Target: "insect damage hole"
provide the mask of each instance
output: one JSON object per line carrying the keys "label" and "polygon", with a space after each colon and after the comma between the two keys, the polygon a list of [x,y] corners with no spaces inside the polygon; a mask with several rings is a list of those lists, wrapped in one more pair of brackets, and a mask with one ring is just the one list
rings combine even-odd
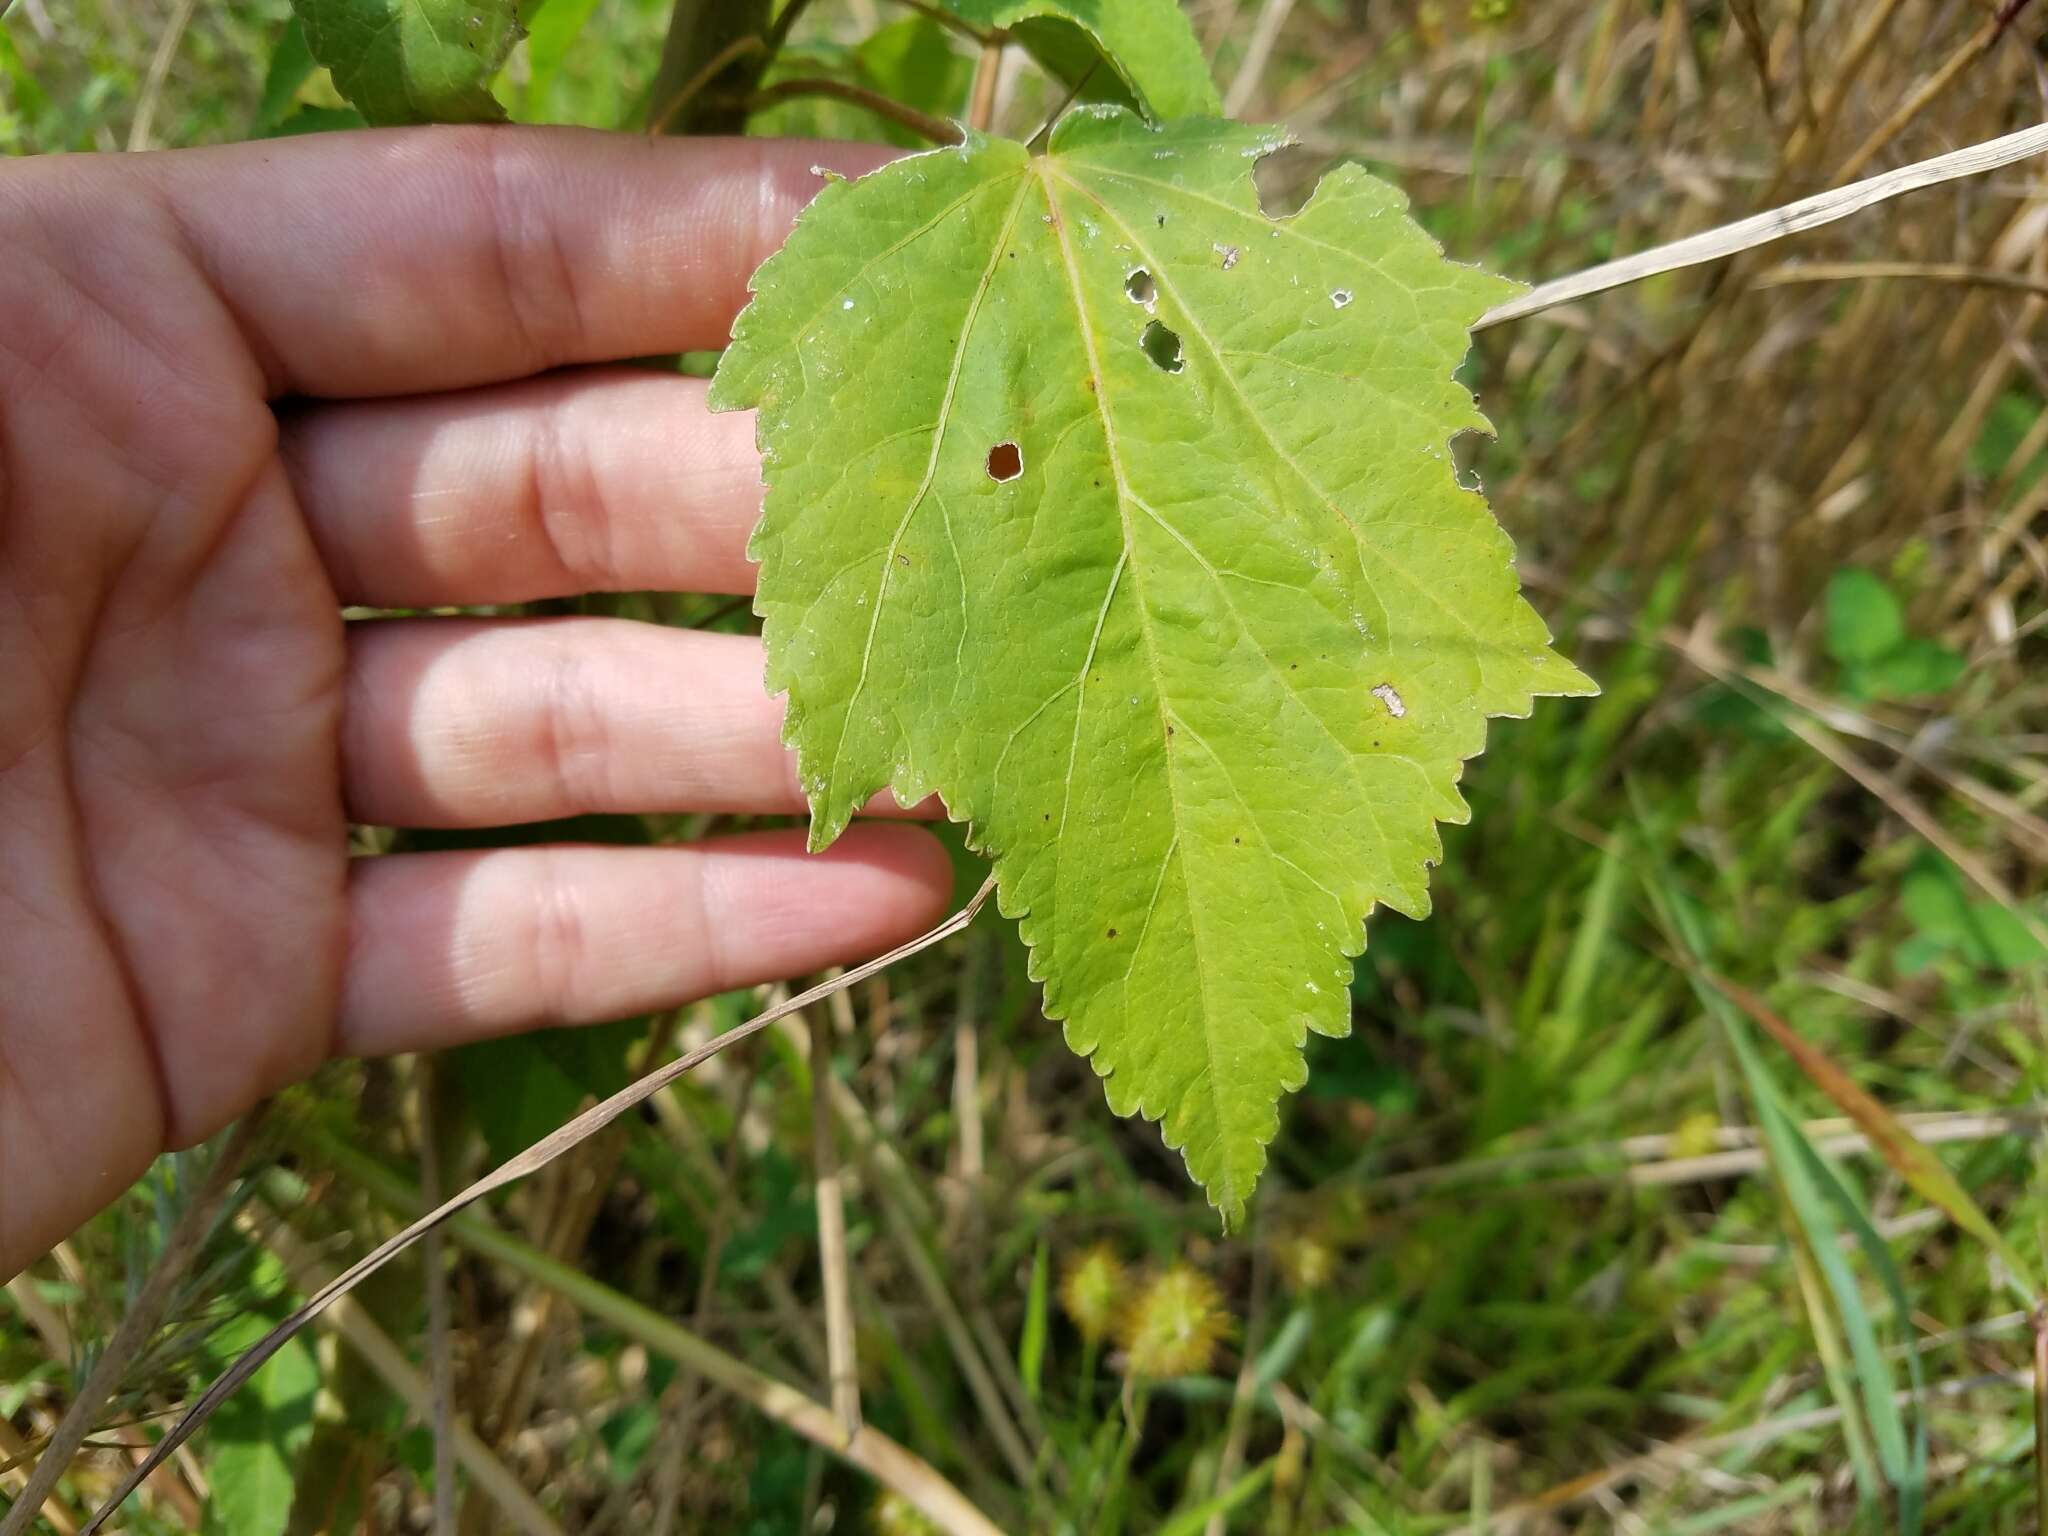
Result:
{"label": "insect damage hole", "polygon": [[1140,336],[1140,345],[1152,363],[1164,372],[1175,373],[1182,371],[1184,364],[1181,337],[1156,319],[1147,324]]}
{"label": "insect damage hole", "polygon": [[1134,302],[1150,310],[1156,302],[1157,286],[1148,270],[1139,266],[1128,275],[1124,286],[1127,296]]}
{"label": "insect damage hole", "polygon": [[1341,309],[1349,305],[1353,300],[1354,295],[1349,289],[1339,288],[1332,291],[1330,297],[1334,308]]}
{"label": "insect damage hole", "polygon": [[987,457],[986,468],[989,477],[998,482],[1013,481],[1021,475],[1023,464],[1021,449],[1014,441],[998,442],[991,448]]}
{"label": "insect damage hole", "polygon": [[1382,701],[1391,716],[1398,719],[1405,717],[1407,710],[1405,703],[1398,692],[1391,683],[1383,683],[1371,689],[1371,694]]}

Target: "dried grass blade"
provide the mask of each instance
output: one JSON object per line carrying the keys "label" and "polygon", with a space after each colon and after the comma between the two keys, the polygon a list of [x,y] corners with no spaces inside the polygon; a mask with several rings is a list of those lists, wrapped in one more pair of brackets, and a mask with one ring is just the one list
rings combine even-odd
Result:
{"label": "dried grass blade", "polygon": [[1993,170],[2048,151],[2048,124],[2041,124],[1821,193],[1745,219],[1539,285],[1526,294],[1488,312],[1473,326],[1476,332],[1657,275],[1719,260],[1847,217],[1904,193]]}
{"label": "dried grass blade", "polygon": [[969,925],[994,889],[993,875],[962,909],[917,939],[769,1009],[644,1077],[572,1120],[427,1213],[348,1268],[259,1340],[190,1407],[92,1518],[82,1536],[93,1536],[151,1472],[172,1454],[281,1347],[329,1305],[465,1207],[550,1163],[710,1058],[780,1019],[940,942]]}

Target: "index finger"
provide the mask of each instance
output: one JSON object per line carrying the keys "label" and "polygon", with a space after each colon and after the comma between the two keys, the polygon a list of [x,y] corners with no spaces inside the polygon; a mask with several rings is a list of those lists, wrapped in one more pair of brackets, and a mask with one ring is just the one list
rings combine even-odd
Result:
{"label": "index finger", "polygon": [[194,256],[238,321],[274,392],[347,398],[438,390],[521,377],[554,366],[723,346],[753,269],[783,241],[796,214],[820,188],[819,166],[857,176],[894,153],[878,146],[761,139],[659,139],[570,128],[503,127],[357,131],[136,158]]}

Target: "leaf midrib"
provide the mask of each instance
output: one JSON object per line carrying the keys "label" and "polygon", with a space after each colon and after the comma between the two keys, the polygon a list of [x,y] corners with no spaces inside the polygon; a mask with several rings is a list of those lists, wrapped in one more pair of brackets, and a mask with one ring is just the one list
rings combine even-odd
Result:
{"label": "leaf midrib", "polygon": [[[1172,724],[1144,587],[1145,581],[1130,522],[1129,507],[1135,501],[1120,458],[1115,425],[1081,276],[1070,242],[1067,221],[1054,192],[1044,155],[1030,162],[1044,194],[1052,226],[1066,271],[1077,325],[1095,387],[1092,391],[1105,436],[1105,446],[1115,484],[1124,546],[1124,564],[1130,567],[1137,585],[1137,615],[1158,708],[1174,832],[1157,889],[1163,889],[1164,868],[1180,847],[1184,824],[1178,783],[1179,769],[1170,734]],[[1205,1085],[1215,1124],[1218,1186],[1233,1201],[1239,1200],[1230,1149],[1229,1121],[1220,1094],[1221,1079],[1214,1023],[1216,1016],[1194,883],[1188,877],[1185,855],[1180,856],[1200,1003],[1206,1060]]]}

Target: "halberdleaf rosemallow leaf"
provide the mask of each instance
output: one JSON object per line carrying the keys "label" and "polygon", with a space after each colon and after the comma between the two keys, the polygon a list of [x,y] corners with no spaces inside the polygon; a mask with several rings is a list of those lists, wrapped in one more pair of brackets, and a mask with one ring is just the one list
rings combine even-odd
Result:
{"label": "halberdleaf rosemallow leaf", "polygon": [[1348,977],[1375,903],[1422,915],[1439,822],[1464,820],[1460,766],[1483,749],[1487,716],[1528,714],[1534,696],[1592,692],[1518,593],[1509,540],[1452,465],[1448,439],[1486,424],[1454,375],[1474,319],[1514,285],[1444,258],[1393,189],[1353,166],[1333,171],[1298,215],[1263,214],[1250,172],[1283,139],[1272,130],[1204,119],[1152,127],[1119,108],[1087,108],[1063,118],[1043,155],[981,136],[825,188],[755,284],[712,388],[717,408],[756,407],[768,494],[754,544],[772,690],[788,692],[788,728],[822,848],[884,784],[908,804],[935,790],[995,864],[1002,910],[1019,919],[1050,1014],[1104,1078],[1113,1110],[1154,1118],[1228,1220],[1240,1216],[1277,1125],[1277,1099],[1303,1082],[1305,1032],[1346,1033]]}

